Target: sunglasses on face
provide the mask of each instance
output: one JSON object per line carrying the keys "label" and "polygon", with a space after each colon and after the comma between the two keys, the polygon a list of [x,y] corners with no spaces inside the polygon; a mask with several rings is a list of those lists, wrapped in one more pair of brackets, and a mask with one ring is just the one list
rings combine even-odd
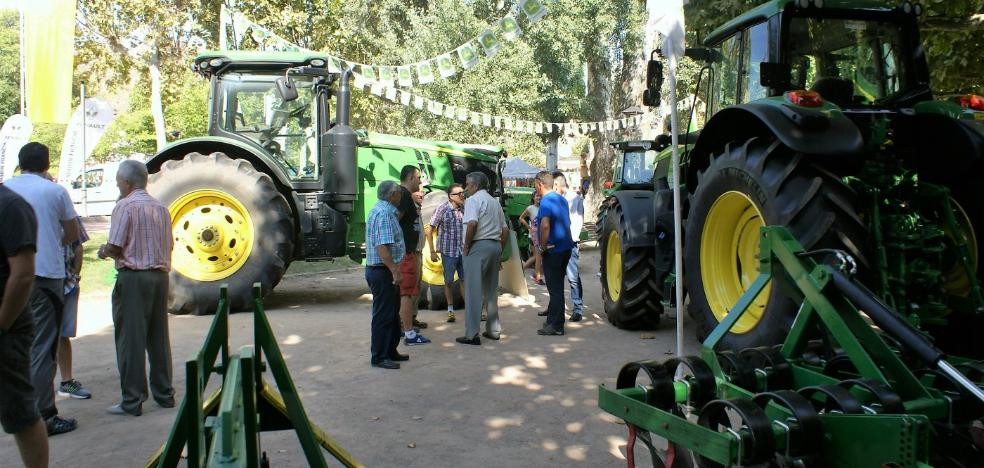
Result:
{"label": "sunglasses on face", "polygon": [[454,192],[449,194],[451,196],[460,196],[464,194],[464,192]]}

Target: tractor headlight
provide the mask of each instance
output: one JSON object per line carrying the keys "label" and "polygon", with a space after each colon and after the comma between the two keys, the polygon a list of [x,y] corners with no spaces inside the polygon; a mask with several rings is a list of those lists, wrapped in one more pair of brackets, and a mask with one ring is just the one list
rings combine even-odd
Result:
{"label": "tractor headlight", "polygon": [[222,65],[223,63],[223,59],[219,58],[213,58],[208,62],[209,66],[214,67],[218,67]]}

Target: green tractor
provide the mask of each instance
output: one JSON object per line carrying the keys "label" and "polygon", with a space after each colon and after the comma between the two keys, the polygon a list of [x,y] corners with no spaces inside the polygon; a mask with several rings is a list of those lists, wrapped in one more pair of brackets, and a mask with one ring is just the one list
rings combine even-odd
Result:
{"label": "green tractor", "polygon": [[[365,215],[377,200],[375,187],[383,180],[397,180],[403,165],[418,165],[428,184],[423,189],[435,196],[473,171],[485,172],[493,183],[493,195],[500,194],[499,157],[505,153],[501,148],[408,138],[353,130],[349,125],[350,90],[347,73],[329,73],[327,57],[313,53],[224,51],[205,53],[196,58],[192,68],[210,82],[208,136],[182,140],[169,145],[147,163],[150,174],[148,190],[171,210],[174,243],[169,308],[173,313],[203,314],[215,310],[218,286],[227,283],[232,310],[251,309],[253,283],[260,282],[265,295],[277,285],[292,260],[316,261],[344,257],[360,262],[364,256]],[[428,263],[429,277],[440,279],[440,266]],[[331,105],[334,97],[334,120]]]}
{"label": "green tractor", "polygon": [[[724,318],[758,275],[760,228],[769,225],[784,226],[811,255],[843,251],[856,262],[860,279],[884,302],[915,325],[931,333],[943,350],[966,356],[980,355],[984,348],[973,345],[984,318],[984,300],[979,280],[984,264],[980,257],[984,243],[984,99],[972,95],[934,101],[917,24],[920,6],[861,0],[772,0],[728,22],[704,38],[703,47],[687,49],[686,55],[703,63],[694,92],[707,106],[702,129],[682,136],[681,183],[684,190],[684,282],[699,339],[704,339]],[[599,217],[602,285],[606,311],[614,324],[627,328],[653,327],[658,321],[664,303],[673,299],[674,261],[669,136],[663,134],[654,141],[622,144],[622,160],[615,168],[620,189],[611,191]],[[719,343],[723,348],[738,349],[778,343],[789,330],[798,307],[776,288],[767,287]],[[661,67],[655,60],[650,67],[647,105],[658,105]]]}

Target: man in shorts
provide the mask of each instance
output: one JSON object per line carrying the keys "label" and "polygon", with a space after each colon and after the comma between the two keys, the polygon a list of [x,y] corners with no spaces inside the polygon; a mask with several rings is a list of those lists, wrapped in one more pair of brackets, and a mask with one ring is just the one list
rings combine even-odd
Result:
{"label": "man in shorts", "polygon": [[34,337],[33,316],[27,305],[34,282],[37,223],[33,210],[25,200],[0,183],[0,219],[5,220],[0,225],[0,425],[6,433],[13,434],[20,452],[22,461],[26,467],[46,467],[48,462],[48,445],[46,425],[40,416],[31,379],[31,350]]}
{"label": "man in shorts", "polygon": [[[419,209],[413,198],[412,194],[419,191],[421,183],[419,168],[413,165],[407,165],[402,168],[400,176],[400,189],[402,193],[398,208],[398,217],[405,245],[407,250],[400,264],[401,281],[399,285],[400,303],[400,317],[405,345],[410,346],[426,344],[432,342],[416,330],[413,315],[419,295],[419,254],[415,246],[418,246],[422,232]],[[426,326],[418,325],[420,329]]]}
{"label": "man in shorts", "polygon": [[[452,323],[456,321],[454,310],[454,300],[452,288],[455,280],[456,273],[460,281],[461,295],[464,296],[464,278],[462,256],[463,232],[462,218],[465,192],[462,184],[455,183],[450,186],[448,193],[448,201],[437,208],[425,230],[425,236],[430,249],[431,261],[436,263],[440,253],[443,270],[444,280],[444,291],[447,304],[448,315],[447,322]],[[437,230],[437,246],[433,245],[431,230]]]}
{"label": "man in shorts", "polygon": [[93,395],[80,382],[73,377],[72,368],[72,351],[71,338],[75,338],[77,331],[77,318],[78,314],[81,273],[83,257],[83,244],[90,239],[80,219],[76,217],[80,235],[78,240],[65,247],[66,279],[63,315],[60,333],[58,355],[58,365],[62,378],[58,388],[58,395],[80,399],[89,399]]}

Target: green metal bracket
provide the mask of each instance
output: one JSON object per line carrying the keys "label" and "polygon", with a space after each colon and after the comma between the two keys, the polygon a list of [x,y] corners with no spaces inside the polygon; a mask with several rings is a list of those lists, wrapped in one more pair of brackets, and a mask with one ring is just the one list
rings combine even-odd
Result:
{"label": "green metal bracket", "polygon": [[[229,305],[226,286],[221,287],[219,305],[203,346],[193,359],[186,362],[188,388],[167,441],[146,463],[145,467],[176,467],[183,448],[187,445],[187,466],[192,467],[239,467],[258,468],[261,463],[260,432],[290,429],[295,431],[304,452],[307,466],[328,467],[322,449],[326,450],[345,467],[362,467],[361,463],[308,419],[263,307],[261,286],[257,282],[254,286],[254,346],[244,346],[237,355],[230,356],[228,343],[229,333],[228,323]],[[222,375],[223,383],[220,389],[203,402],[202,394],[212,372]],[[265,383],[262,377],[266,367],[262,361],[264,355],[269,361],[269,368],[282,395]],[[221,365],[215,365],[221,355]]]}

